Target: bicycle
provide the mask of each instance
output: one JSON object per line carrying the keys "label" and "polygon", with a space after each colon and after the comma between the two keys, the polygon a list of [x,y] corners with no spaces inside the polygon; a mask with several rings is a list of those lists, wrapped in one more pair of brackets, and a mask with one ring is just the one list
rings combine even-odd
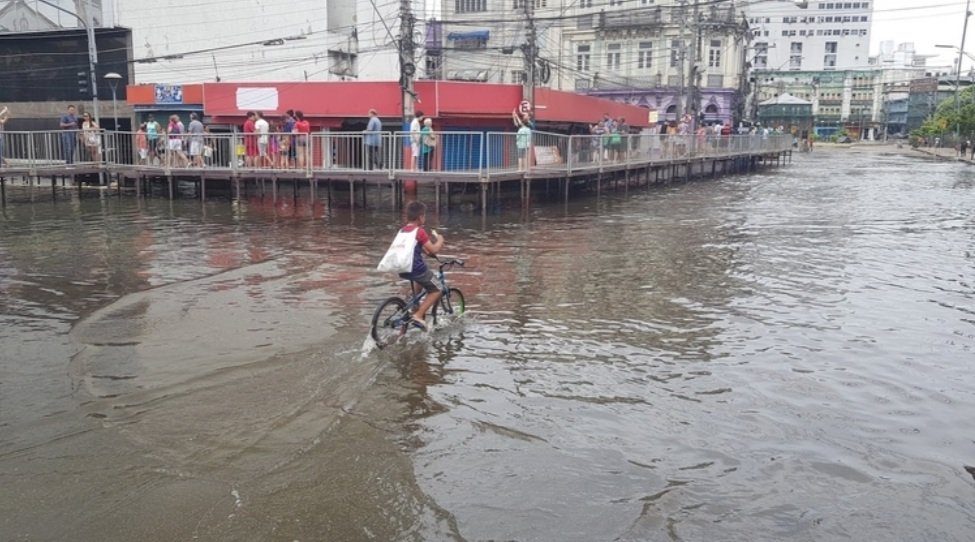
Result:
{"label": "bicycle", "polygon": [[[372,318],[371,329],[371,335],[379,349],[395,342],[407,332],[411,324],[412,313],[417,309],[422,301],[427,296],[427,291],[421,288],[418,293],[414,293],[407,299],[397,296],[391,297],[383,301],[376,310]],[[444,315],[451,316],[461,316],[465,310],[465,298],[460,289],[449,287],[444,273],[455,266],[464,267],[464,261],[457,259],[443,261],[435,257],[440,264],[437,276],[441,287],[441,297],[431,310],[433,324],[436,325],[439,311]],[[415,292],[416,286],[414,282],[410,281],[411,292]]]}

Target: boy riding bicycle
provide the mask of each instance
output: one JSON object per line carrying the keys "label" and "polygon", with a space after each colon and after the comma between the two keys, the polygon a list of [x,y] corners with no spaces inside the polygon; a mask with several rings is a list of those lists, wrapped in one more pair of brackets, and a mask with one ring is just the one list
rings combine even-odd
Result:
{"label": "boy riding bicycle", "polygon": [[418,287],[426,290],[427,294],[413,315],[411,323],[426,332],[427,328],[424,320],[427,312],[441,298],[441,290],[434,277],[434,273],[426,265],[423,254],[436,255],[442,248],[444,244],[444,237],[432,230],[433,236],[428,235],[424,227],[426,220],[426,206],[422,202],[412,201],[407,205],[406,212],[407,223],[400,231],[407,233],[417,230],[412,269],[408,272],[399,274],[399,277],[412,281],[415,294],[419,292]]}

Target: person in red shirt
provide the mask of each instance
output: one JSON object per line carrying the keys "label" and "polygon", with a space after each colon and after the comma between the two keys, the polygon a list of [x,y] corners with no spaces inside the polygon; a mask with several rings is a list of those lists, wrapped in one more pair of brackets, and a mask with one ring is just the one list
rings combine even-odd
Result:
{"label": "person in red shirt", "polygon": [[304,118],[303,111],[295,111],[295,116],[296,120],[294,128],[297,160],[297,168],[303,169],[308,159],[308,154],[310,146],[310,134],[311,130],[310,123]]}
{"label": "person in red shirt", "polygon": [[407,205],[406,210],[407,224],[400,230],[407,233],[417,228],[416,241],[412,270],[407,273],[399,273],[401,278],[413,281],[415,288],[422,288],[427,291],[427,295],[423,300],[412,317],[412,324],[426,332],[427,327],[424,321],[426,313],[441,298],[441,291],[432,271],[427,266],[424,260],[423,254],[435,255],[443,248],[445,239],[443,235],[436,235],[432,238],[427,233],[424,227],[426,220],[426,205],[419,201],[412,201]]}
{"label": "person in red shirt", "polygon": [[243,126],[245,153],[245,167],[255,167],[258,155],[258,145],[255,126],[256,120],[255,121],[256,113],[250,110],[247,114],[246,120]]}

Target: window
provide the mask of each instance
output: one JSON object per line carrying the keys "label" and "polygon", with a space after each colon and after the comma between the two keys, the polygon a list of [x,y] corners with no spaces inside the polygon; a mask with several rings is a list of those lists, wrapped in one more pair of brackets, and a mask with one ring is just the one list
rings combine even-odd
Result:
{"label": "window", "polygon": [[579,16],[578,21],[577,27],[580,29],[589,29],[593,28],[593,15],[591,14],[589,15],[585,15]]}
{"label": "window", "polygon": [[790,46],[790,69],[800,69],[802,61],[802,42],[792,42]]}
{"label": "window", "polygon": [[721,40],[711,40],[708,58],[708,66],[712,68],[720,68],[721,64],[721,54],[722,52],[721,48],[722,44]]}
{"label": "window", "polygon": [[522,70],[511,70],[511,78],[510,83],[515,84],[523,84],[526,80],[526,73]]}
{"label": "window", "polygon": [[621,44],[617,43],[613,44],[609,44],[607,48],[608,50],[606,60],[606,68],[609,70],[619,70],[621,63]]}
{"label": "window", "polygon": [[455,13],[462,13],[485,12],[487,8],[487,0],[455,0]]}
{"label": "window", "polygon": [[836,54],[837,52],[838,42],[833,41],[831,42],[826,42],[825,45],[825,52],[828,54]]}
{"label": "window", "polygon": [[593,4],[593,0],[581,0],[580,5],[581,8],[591,8]]}
{"label": "window", "polygon": [[610,7],[623,5],[622,4],[623,2],[623,0],[609,0],[609,5]]}
{"label": "window", "polygon": [[638,69],[648,69],[652,68],[652,42],[640,42],[638,52]]}
{"label": "window", "polygon": [[590,44],[581,44],[577,46],[577,54],[576,59],[577,63],[576,70],[582,72],[586,72],[590,71],[590,61],[591,57],[590,52]]}

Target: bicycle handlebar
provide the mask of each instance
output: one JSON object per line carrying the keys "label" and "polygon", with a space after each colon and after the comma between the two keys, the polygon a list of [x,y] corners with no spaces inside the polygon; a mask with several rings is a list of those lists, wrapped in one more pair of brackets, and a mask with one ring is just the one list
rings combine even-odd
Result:
{"label": "bicycle handlebar", "polygon": [[445,268],[448,269],[453,266],[464,267],[465,263],[463,260],[458,259],[454,258],[447,260],[442,260],[437,256],[433,256],[440,264],[439,268],[442,272]]}

